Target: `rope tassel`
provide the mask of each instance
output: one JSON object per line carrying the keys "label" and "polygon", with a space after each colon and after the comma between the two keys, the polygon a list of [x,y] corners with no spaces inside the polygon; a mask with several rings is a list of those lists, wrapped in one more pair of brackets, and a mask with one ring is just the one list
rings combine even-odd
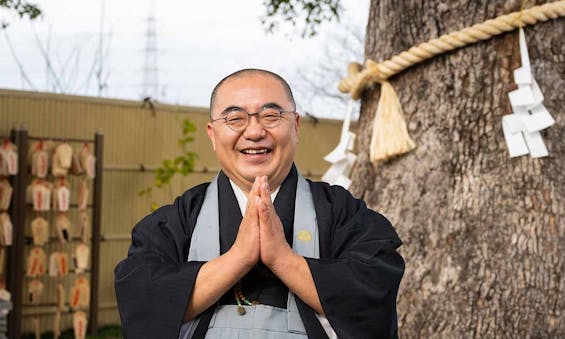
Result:
{"label": "rope tassel", "polygon": [[381,95],[378,104],[377,111],[375,115],[370,146],[370,160],[375,163],[384,161],[411,151],[417,147],[409,135],[401,106],[395,90],[388,81],[383,81],[381,85]]}

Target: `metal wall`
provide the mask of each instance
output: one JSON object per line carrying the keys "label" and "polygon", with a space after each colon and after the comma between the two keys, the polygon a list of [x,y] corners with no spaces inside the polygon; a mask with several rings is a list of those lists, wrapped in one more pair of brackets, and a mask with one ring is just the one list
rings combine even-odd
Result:
{"label": "metal wall", "polygon": [[[219,168],[205,131],[209,113],[207,108],[155,104],[155,110],[142,106],[141,102],[7,90],[0,90],[0,135],[9,135],[11,128],[24,126],[33,137],[93,138],[96,131],[104,133],[104,168],[102,198],[102,211],[99,301],[99,325],[119,324],[113,285],[113,267],[126,255],[130,240],[130,232],[135,223],[148,213],[152,202],[162,205],[170,202],[189,187],[211,179]],[[296,160],[297,167],[306,176],[317,181],[329,165],[321,159],[337,145],[341,129],[341,122],[330,120],[320,120],[316,125],[311,119],[302,118],[300,128],[300,140]],[[184,178],[176,178],[169,189],[158,191],[149,196],[138,196],[139,191],[152,185],[153,179],[152,169],[158,166],[163,159],[171,159],[181,153],[177,142],[181,135],[181,120],[189,118],[197,127],[191,149],[199,155],[195,172]],[[24,333],[33,331],[30,315],[36,310],[25,308],[23,321]],[[52,330],[52,318],[45,314],[41,323],[42,331]],[[62,328],[71,327],[68,315],[62,322]],[[47,293],[55,293],[55,289],[48,289]]]}

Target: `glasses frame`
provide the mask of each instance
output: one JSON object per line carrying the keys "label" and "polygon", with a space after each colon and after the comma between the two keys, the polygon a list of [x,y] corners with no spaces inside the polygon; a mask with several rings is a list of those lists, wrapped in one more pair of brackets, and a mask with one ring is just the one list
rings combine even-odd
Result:
{"label": "glasses frame", "polygon": [[[225,124],[234,132],[241,132],[245,130],[249,126],[249,122],[252,116],[256,116],[259,124],[266,129],[276,128],[283,117],[283,114],[292,113],[297,114],[296,110],[292,110],[286,111],[285,110],[273,107],[263,107],[260,111],[252,113],[247,112],[247,111],[241,108],[237,109],[237,111],[245,112],[247,115],[246,123],[245,126],[239,129],[235,129],[233,126],[228,123],[228,119],[230,114],[236,110],[227,113],[224,117],[209,120],[213,123],[220,120],[224,120]],[[263,124],[259,114],[268,109],[278,111],[279,115],[278,119],[275,125],[268,127]]]}

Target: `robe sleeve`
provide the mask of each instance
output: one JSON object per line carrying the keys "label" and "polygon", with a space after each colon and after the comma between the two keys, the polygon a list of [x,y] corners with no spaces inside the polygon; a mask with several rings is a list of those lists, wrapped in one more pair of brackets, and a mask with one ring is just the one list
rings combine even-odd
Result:
{"label": "robe sleeve", "polygon": [[186,262],[191,232],[190,219],[200,211],[185,211],[190,203],[183,197],[177,199],[173,205],[162,207],[140,221],[132,230],[132,242],[128,252],[128,257],[115,267],[115,287],[124,338],[178,338],[186,308],[199,270],[204,262]]}
{"label": "robe sleeve", "polygon": [[[326,189],[326,198],[331,207],[325,211],[331,229],[325,239],[329,244],[321,244],[321,248],[325,248],[320,259],[306,258],[313,276],[322,307],[331,325],[340,339],[356,338],[397,338],[396,296],[404,270],[404,261],[396,251],[401,242],[393,227],[385,217],[367,208],[365,203],[352,197],[346,190],[333,186]],[[332,215],[327,215],[330,209]]]}

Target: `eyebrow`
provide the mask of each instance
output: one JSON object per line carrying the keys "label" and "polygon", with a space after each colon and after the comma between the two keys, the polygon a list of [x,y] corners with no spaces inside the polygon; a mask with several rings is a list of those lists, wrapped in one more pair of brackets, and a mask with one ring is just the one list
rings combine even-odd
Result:
{"label": "eyebrow", "polygon": [[226,115],[232,111],[237,110],[242,110],[244,109],[238,106],[232,105],[224,109],[221,113],[221,115],[225,116]]}
{"label": "eyebrow", "polygon": [[272,102],[270,102],[265,104],[261,107],[264,109],[267,108],[271,108],[282,109],[282,108],[279,104]]}
{"label": "eyebrow", "polygon": [[[235,110],[241,110],[246,111],[243,108],[235,105],[231,105],[224,109],[220,114],[224,116]],[[262,105],[260,110],[262,110],[268,108],[272,108],[281,109],[282,111],[282,107],[278,104],[274,102],[269,102],[267,103]]]}

